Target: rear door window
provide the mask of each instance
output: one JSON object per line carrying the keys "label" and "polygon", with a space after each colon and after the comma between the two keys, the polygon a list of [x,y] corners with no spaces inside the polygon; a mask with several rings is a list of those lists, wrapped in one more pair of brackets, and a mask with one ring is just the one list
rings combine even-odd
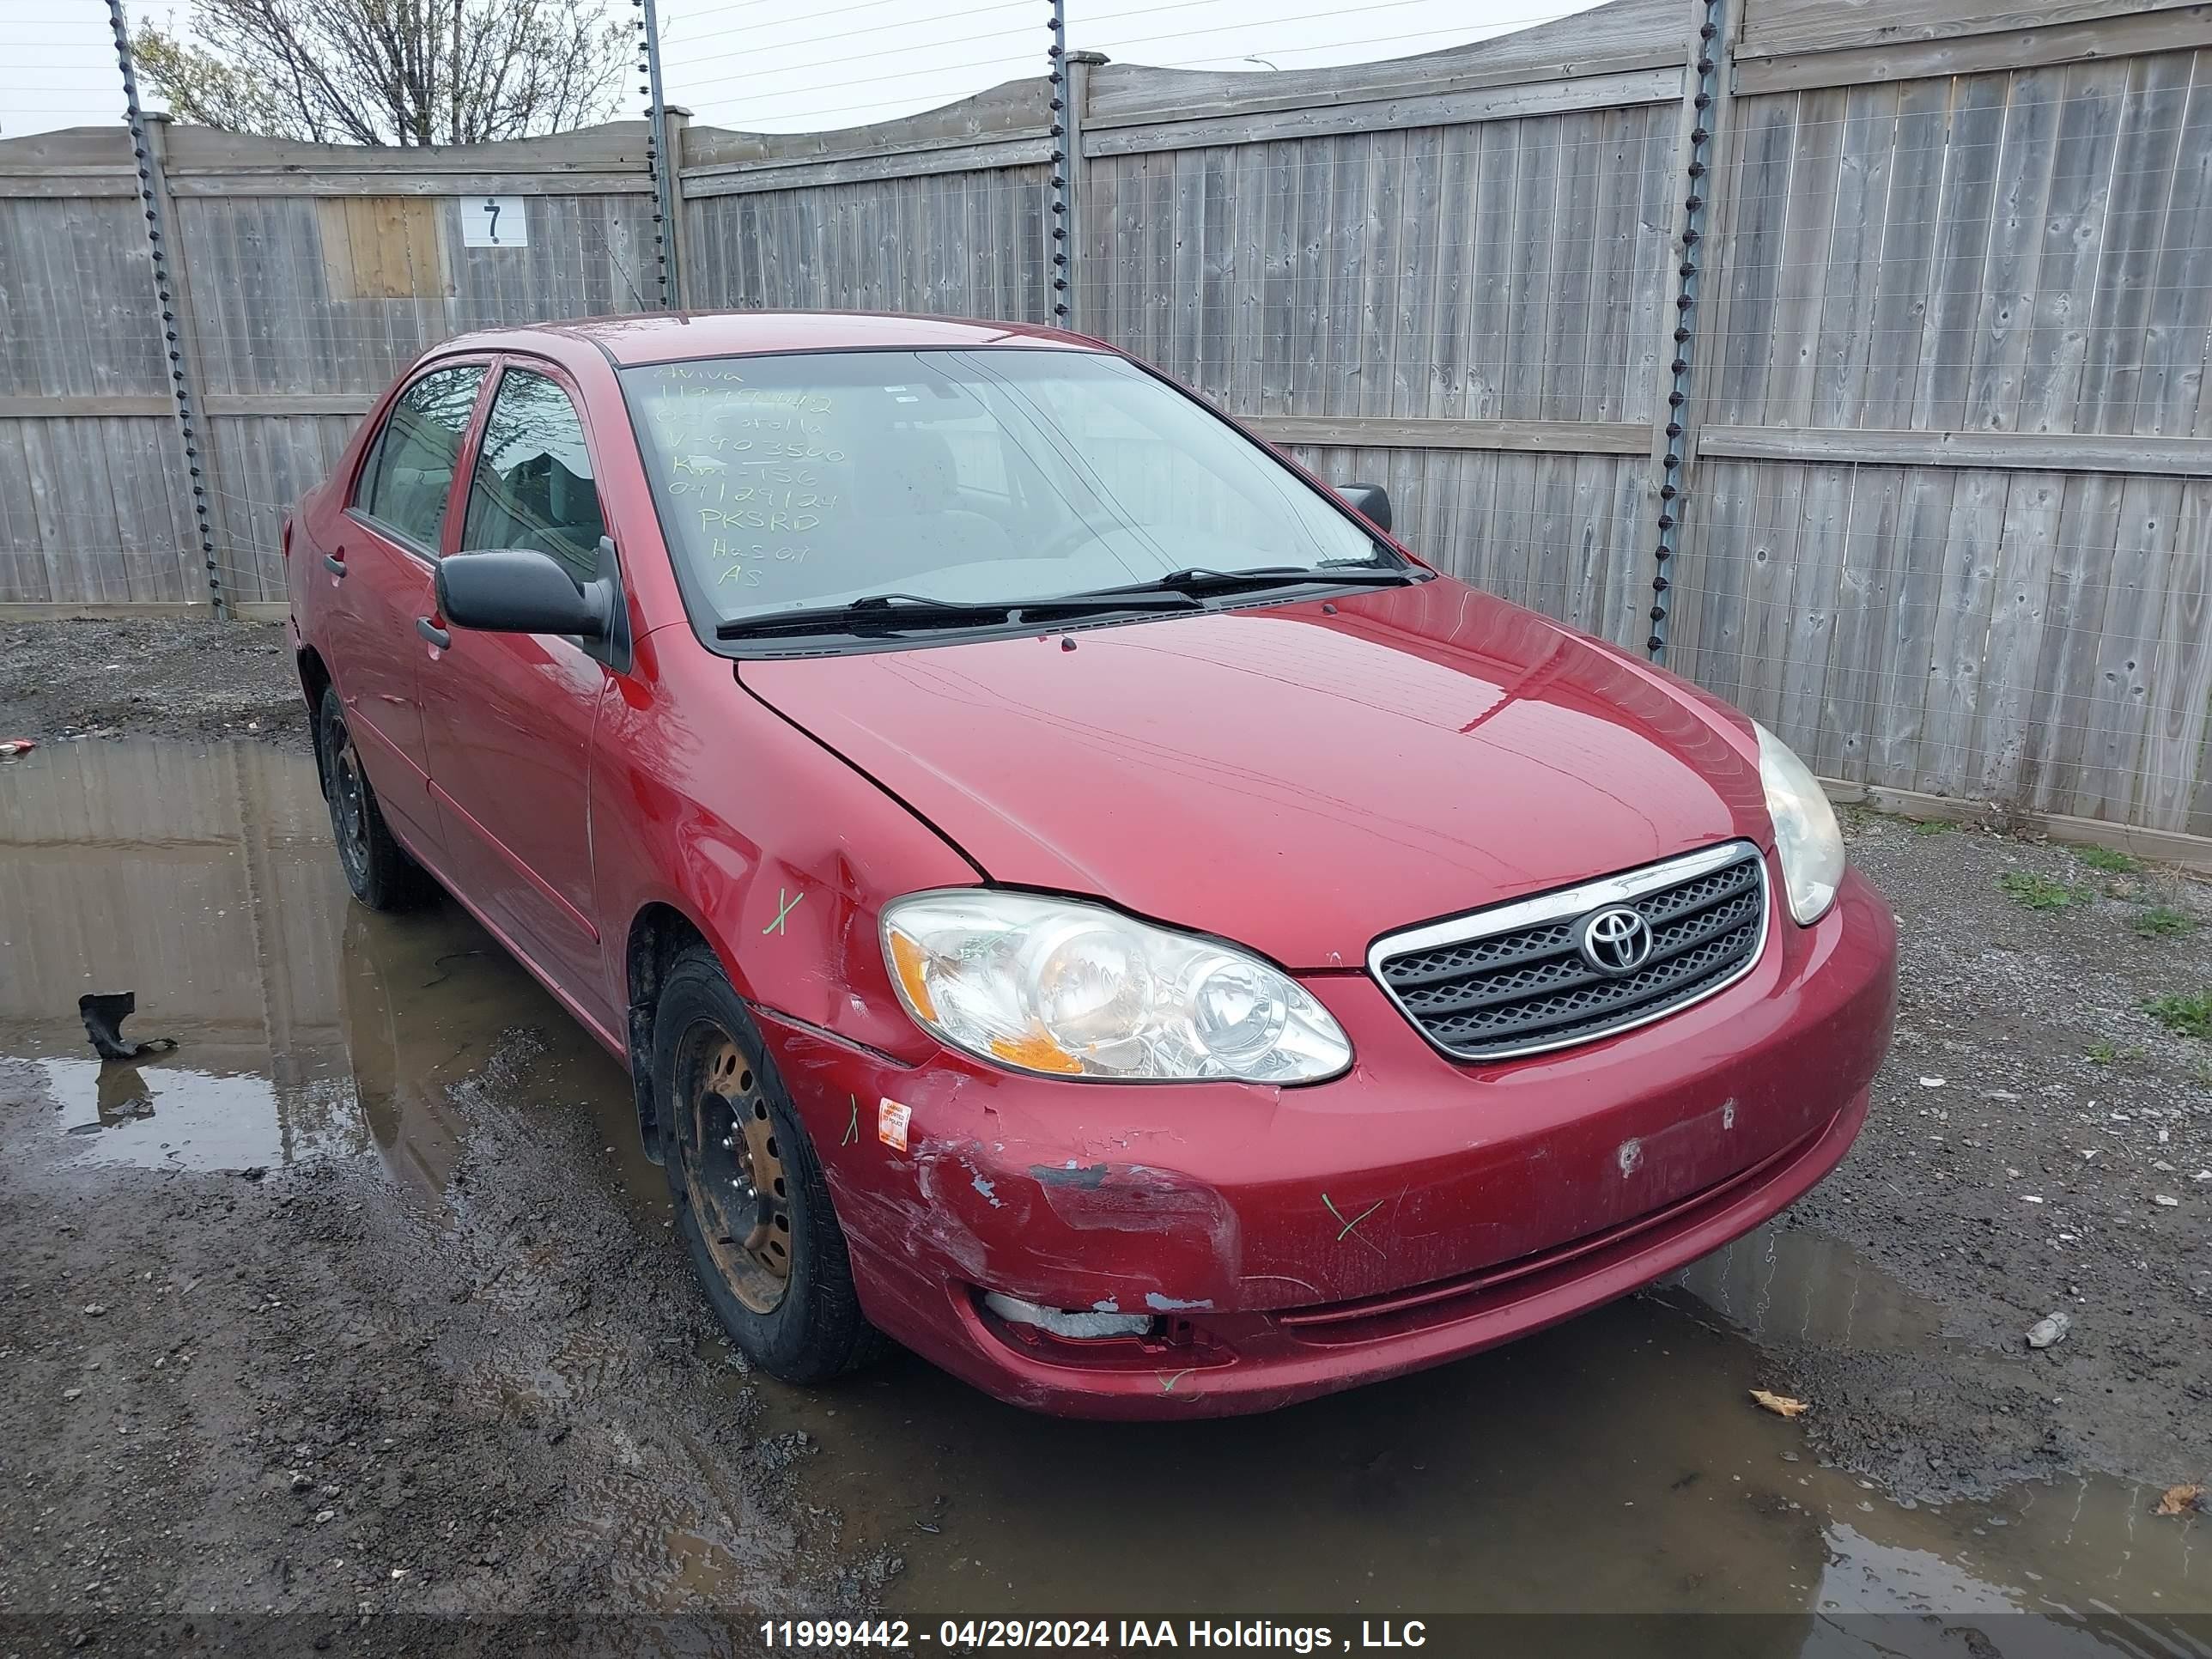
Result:
{"label": "rear door window", "polygon": [[544,552],[561,562],[581,586],[598,576],[598,547],[606,529],[580,419],[566,390],[549,375],[509,368],[500,380],[478,450],[465,521],[462,547],[469,552],[520,548]]}
{"label": "rear door window", "polygon": [[358,514],[424,554],[434,556],[441,545],[442,527],[463,441],[487,367],[473,364],[433,371],[414,382],[394,404],[359,478],[352,506]]}

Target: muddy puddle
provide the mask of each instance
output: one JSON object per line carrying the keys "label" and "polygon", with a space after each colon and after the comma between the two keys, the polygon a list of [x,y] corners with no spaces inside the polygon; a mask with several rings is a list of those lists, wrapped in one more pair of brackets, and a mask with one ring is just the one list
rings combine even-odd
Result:
{"label": "muddy puddle", "polygon": [[[1135,1427],[1049,1421],[1004,1408],[908,1358],[811,1396],[743,1375],[710,1345],[702,1357],[760,1399],[762,1435],[806,1434],[802,1505],[848,1551],[894,1550],[906,1563],[885,1595],[894,1614],[1431,1616],[1501,1610],[1793,1614],[1781,1651],[1869,1652],[1897,1646],[1898,1627],[1854,1625],[1857,1613],[1929,1614],[1929,1651],[2206,1653],[2170,1619],[2212,1612],[2203,1523],[2152,1520],[2154,1492],[2097,1477],[2015,1487],[1983,1503],[1918,1508],[1813,1459],[1799,1426],[1749,1408],[1765,1341],[1914,1352],[1949,1340],[1940,1312],[1818,1233],[1765,1229],[1662,1287],[1489,1356],[1259,1419]],[[349,902],[331,859],[312,766],[304,757],[255,746],[89,744],[51,747],[0,773],[0,1057],[40,1068],[57,1105],[40,1134],[53,1156],[100,1164],[278,1170],[308,1159],[349,1159],[404,1188],[431,1218],[453,1202],[471,1128],[448,1092],[488,1064],[506,1031],[533,1029],[545,1045],[531,1074],[575,1142],[610,1149],[592,1169],[619,1196],[647,1250],[671,1249],[660,1175],[637,1152],[626,1084],[615,1065],[452,904],[399,920],[372,916]],[[635,1491],[607,1527],[691,1595],[743,1606],[744,1571],[712,1536]],[[137,991],[134,1036],[177,1035],[178,1051],[128,1067],[93,1062],[74,1008],[86,989]],[[1947,1620],[1970,1613],[2035,1636],[2032,1645],[1948,1646]]]}

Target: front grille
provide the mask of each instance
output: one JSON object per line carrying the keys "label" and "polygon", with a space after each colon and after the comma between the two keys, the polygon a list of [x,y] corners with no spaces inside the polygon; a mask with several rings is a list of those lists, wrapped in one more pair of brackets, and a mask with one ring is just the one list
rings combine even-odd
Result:
{"label": "front grille", "polygon": [[[1753,844],[1735,842],[1603,880],[1406,931],[1378,941],[1370,952],[1370,967],[1401,1010],[1432,1043],[1459,1059],[1494,1059],[1564,1047],[1648,1022],[1723,989],[1750,969],[1765,939],[1768,901],[1764,860]],[[1624,972],[1595,965],[1583,947],[1585,923],[1615,908],[1633,911],[1648,930],[1649,951]]]}

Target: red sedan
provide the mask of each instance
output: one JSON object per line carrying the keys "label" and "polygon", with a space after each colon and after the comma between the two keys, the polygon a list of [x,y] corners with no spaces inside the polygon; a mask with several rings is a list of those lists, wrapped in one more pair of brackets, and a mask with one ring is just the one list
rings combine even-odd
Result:
{"label": "red sedan", "polygon": [[407,903],[436,878],[629,1068],[645,1145],[665,1166],[686,1245],[732,1337],[772,1374],[816,1382],[859,1364],[887,1335],[1005,1400],[1060,1413],[1116,1417],[1253,1411],[1466,1355],[1630,1291],[1740,1235],[1803,1194],[1850,1146],[1893,1023],[1894,932],[1887,906],[1846,864],[1833,816],[1806,767],[1751,720],[1661,670],[1432,571],[1393,540],[1381,489],[1327,486],[1160,376],[1097,342],[1030,327],[889,317],[758,314],[620,319],[477,334],[435,348],[392,387],[284,532],[295,639],[344,875],[368,906]]}

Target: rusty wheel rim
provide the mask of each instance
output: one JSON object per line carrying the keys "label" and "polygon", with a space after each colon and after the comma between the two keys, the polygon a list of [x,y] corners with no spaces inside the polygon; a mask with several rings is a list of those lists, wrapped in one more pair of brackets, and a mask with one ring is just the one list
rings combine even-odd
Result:
{"label": "rusty wheel rim", "polygon": [[687,1115],[682,1159],[694,1219],[705,1246],[734,1297],[752,1313],[772,1314],[786,1295],[793,1258],[787,1179],[780,1139],[757,1066],[730,1034],[713,1021],[703,1021],[686,1034],[681,1072]]}

